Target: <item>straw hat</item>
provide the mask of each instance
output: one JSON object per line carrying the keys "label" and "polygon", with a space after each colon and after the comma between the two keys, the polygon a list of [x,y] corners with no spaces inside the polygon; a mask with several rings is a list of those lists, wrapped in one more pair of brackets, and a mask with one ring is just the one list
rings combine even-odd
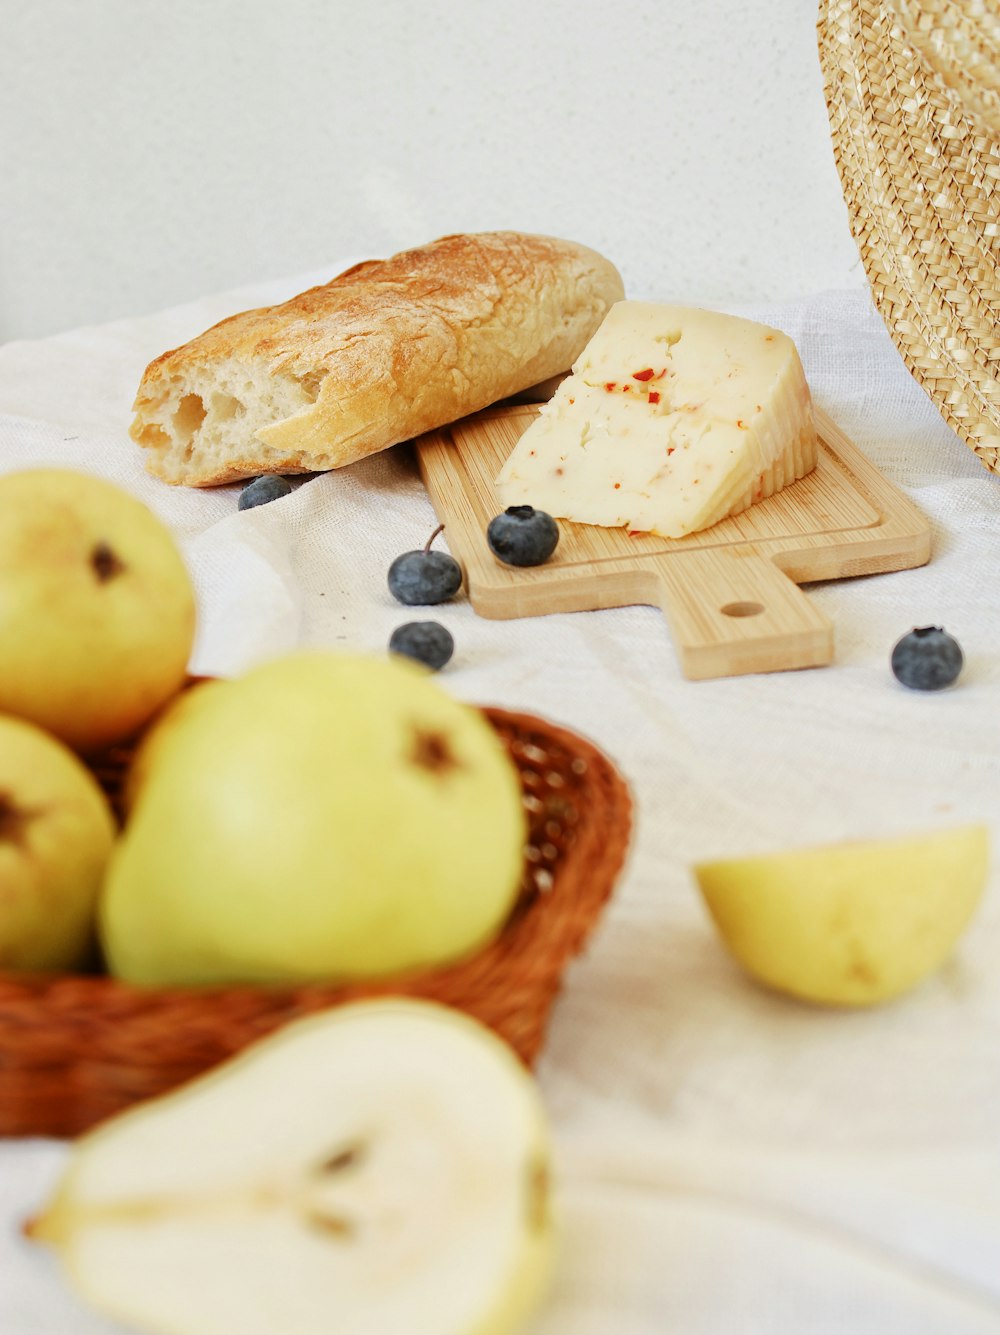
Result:
{"label": "straw hat", "polygon": [[990,470],[1000,473],[1000,0],[821,0],[818,29],[820,53],[835,156],[854,233],[878,308],[904,360],[950,424]]}

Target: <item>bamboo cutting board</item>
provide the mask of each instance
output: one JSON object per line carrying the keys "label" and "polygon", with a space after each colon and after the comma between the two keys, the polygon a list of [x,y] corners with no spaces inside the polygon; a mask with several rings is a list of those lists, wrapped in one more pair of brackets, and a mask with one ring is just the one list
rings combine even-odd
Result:
{"label": "bamboo cutting board", "polygon": [[422,437],[416,443],[420,470],[454,556],[463,564],[470,603],[481,616],[498,619],[642,604],[660,605],[670,625],[684,676],[697,679],[825,665],[833,659],[833,626],[798,586],[803,583],[910,568],[924,564],[930,556],[930,525],[917,508],[891,485],[825,414],[816,413],[820,445],[818,465],[812,474],[737,516],[679,540],[560,521],[561,539],[552,559],[540,567],[516,570],[497,561],[486,543],[487,524],[501,508],[492,485],[505,459],[538,410],[534,404],[493,408]]}

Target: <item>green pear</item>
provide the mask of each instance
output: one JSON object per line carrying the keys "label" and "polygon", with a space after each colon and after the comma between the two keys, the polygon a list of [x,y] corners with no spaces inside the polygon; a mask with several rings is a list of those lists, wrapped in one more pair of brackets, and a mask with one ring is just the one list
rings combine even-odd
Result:
{"label": "green pear", "polygon": [[93,753],[134,734],[179,689],[187,670],[195,629],[195,598],[191,580],[171,533],[143,503],[116,485],[85,473],[53,468],[9,473],[0,480],[0,710],[31,720],[82,753]]}
{"label": "green pear", "polygon": [[989,868],[989,839],[986,827],[974,825],[879,841],[858,842],[700,864],[694,872],[710,913],[726,945],[751,975],[773,988],[820,1004],[858,1006],[875,1004],[903,994],[941,966],[953,952],[983,893]]}
{"label": "green pear", "polygon": [[539,1301],[550,1271],[553,1236],[548,1196],[549,1143],[544,1111],[534,1083],[508,1047],[486,1028],[456,1011],[431,1003],[395,999],[349,1005],[294,1023],[183,1088],[112,1119],[78,1141],[52,1201],[27,1228],[29,1238],[54,1246],[75,1289],[87,1302],[136,1331],[181,1335],[507,1335]]}
{"label": "green pear", "polygon": [[125,980],[150,985],[380,978],[456,960],[474,951],[499,931],[519,894],[526,828],[517,769],[483,714],[447,695],[425,670],[404,659],[369,659],[316,651],[297,653],[266,664],[165,713],[149,741],[144,773],[110,867],[101,904],[102,938],[110,970]]}
{"label": "green pear", "polygon": [[98,893],[117,830],[106,796],[78,757],[56,739],[24,720],[0,715],[0,970],[65,970],[85,964],[93,951]]}
{"label": "green pear", "polygon": [[177,693],[138,737],[125,773],[119,800],[126,815],[133,808],[148,775],[159,768],[160,759],[178,733],[183,736],[188,721],[193,714],[201,709],[210,692],[226,689],[228,682],[223,678],[201,678],[190,681],[183,690]]}

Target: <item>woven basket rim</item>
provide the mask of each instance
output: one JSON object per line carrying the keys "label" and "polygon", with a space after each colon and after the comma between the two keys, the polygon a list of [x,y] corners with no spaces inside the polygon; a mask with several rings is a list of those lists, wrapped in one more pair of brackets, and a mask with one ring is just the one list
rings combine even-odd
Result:
{"label": "woven basket rim", "polygon": [[[566,965],[586,946],[625,864],[633,830],[630,787],[613,762],[593,741],[532,714],[480,705],[517,760],[526,798],[542,791],[541,821],[569,803],[563,846],[553,850],[550,891],[542,892],[535,872],[533,889],[515,908],[501,932],[472,956],[440,967],[367,983],[226,984],[200,987],[140,988],[103,974],[25,974],[0,971],[0,1136],[73,1135],[137,1100],[176,1086],[297,1016],[369,996],[403,995],[440,1000],[466,1011],[495,1029],[529,1066],[538,1054]],[[563,764],[566,781],[551,766]]]}
{"label": "woven basket rim", "polygon": [[852,230],[870,284],[873,300],[908,368],[954,430],[990,471],[1000,471],[1000,70],[1000,11],[995,0],[973,13],[959,0],[821,0],[818,21],[819,53],[834,153]]}

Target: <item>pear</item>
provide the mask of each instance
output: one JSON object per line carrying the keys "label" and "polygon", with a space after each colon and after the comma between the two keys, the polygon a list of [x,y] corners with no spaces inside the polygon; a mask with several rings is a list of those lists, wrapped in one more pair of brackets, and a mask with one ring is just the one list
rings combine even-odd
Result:
{"label": "pear", "polygon": [[132,810],[148,775],[160,767],[161,759],[175,736],[182,735],[188,719],[201,708],[209,693],[224,689],[228,682],[223,678],[205,678],[193,680],[174,696],[138,737],[125,773],[119,801],[126,815]]}
{"label": "pear", "polygon": [[108,801],[93,776],[78,757],[55,738],[22,719],[0,715],[0,970],[69,970],[88,963],[94,947],[97,900],[117,829]]}
{"label": "pear", "polygon": [[526,829],[519,775],[505,748],[481,712],[448,696],[423,668],[396,657],[388,660],[313,651],[288,655],[193,696],[165,713],[147,740],[126,826],[109,869],[100,910],[102,939],[111,972],[128,981],[151,985],[382,978],[463,958],[497,934],[508,917],[520,887]]}
{"label": "pear", "polygon": [[358,1003],[295,1022],[185,1087],[117,1116],[78,1141],[51,1204],[27,1228],[28,1236],[57,1248],[74,1288],[95,1307],[138,1330],[171,1335],[499,1335],[514,1329],[541,1296],[549,1269],[553,1238],[547,1194],[549,1149],[545,1118],[535,1085],[508,1047],[476,1021],[435,1003],[393,999]]}
{"label": "pear", "polygon": [[975,825],[880,841],[859,842],[702,864],[694,869],[697,881],[723,941],[751,975],[773,988],[805,1000],[832,1005],[861,1006],[885,1001],[906,992],[941,966],[952,953],[982,895],[988,872],[988,831]]}
{"label": "pear", "polygon": [[16,472],[0,477],[0,671],[0,710],[28,719],[87,755],[134,735],[179,688],[185,676],[194,638],[196,611],[193,585],[171,532],[143,503],[115,484],[84,473],[50,467]]}

